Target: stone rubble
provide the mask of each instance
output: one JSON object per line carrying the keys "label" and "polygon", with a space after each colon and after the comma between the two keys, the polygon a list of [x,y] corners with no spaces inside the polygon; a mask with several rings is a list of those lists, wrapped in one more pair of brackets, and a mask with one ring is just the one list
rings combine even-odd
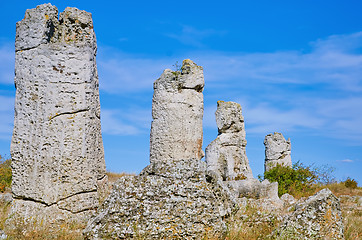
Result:
{"label": "stone rubble", "polygon": [[281,133],[274,132],[276,133],[272,134],[268,134],[265,138],[264,142],[265,148],[265,172],[268,171],[274,167],[278,164],[286,166],[292,167],[291,152],[291,144],[290,139],[286,140],[285,139]]}
{"label": "stone rubble", "polygon": [[106,180],[103,145],[101,133],[98,77],[96,63],[96,41],[91,14],[74,8],[67,8],[61,13],[58,20],[58,9],[50,4],[43,4],[27,11],[23,20],[17,23],[16,34],[15,80],[16,92],[14,129],[11,145],[12,167],[13,174],[12,189],[14,200],[11,212],[25,218],[46,218],[52,220],[71,218],[88,219],[91,213],[95,211],[99,204],[99,196],[98,191]]}
{"label": "stone rubble", "polygon": [[344,228],[339,199],[327,188],[320,191],[306,200],[297,202],[292,213],[284,219],[283,223],[273,232],[272,236],[277,239],[344,239]]}
{"label": "stone rubble", "polygon": [[213,236],[222,235],[227,228],[223,219],[228,217],[236,208],[236,200],[224,185],[218,181],[212,183],[206,182],[206,164],[200,160],[203,154],[201,149],[202,143],[203,91],[204,84],[202,67],[198,66],[190,60],[183,60],[182,72],[176,72],[166,69],[154,85],[154,93],[152,111],[153,119],[151,131],[151,145],[150,164],[137,176],[126,176],[119,179],[113,186],[112,192],[100,208],[96,217],[90,220],[84,232],[86,239],[122,238],[120,239],[133,238],[160,239],[172,238],[185,239],[200,239],[208,235]]}

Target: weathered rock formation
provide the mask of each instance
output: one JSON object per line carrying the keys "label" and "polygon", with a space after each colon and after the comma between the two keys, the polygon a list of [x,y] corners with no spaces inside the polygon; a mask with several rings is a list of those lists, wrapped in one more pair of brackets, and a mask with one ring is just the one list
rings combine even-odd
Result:
{"label": "weathered rock formation", "polygon": [[264,142],[265,148],[265,171],[268,171],[277,165],[277,164],[287,166],[292,166],[291,155],[291,144],[290,139],[286,140],[285,139],[281,133],[274,132],[276,133],[272,134],[268,134],[265,138]]}
{"label": "weathered rock formation", "polygon": [[218,101],[216,113],[215,113],[218,130],[218,137],[206,147],[206,156],[207,170],[214,172],[224,180],[240,180],[253,177],[252,173],[246,153],[246,149],[245,149],[247,142],[245,138],[246,136],[244,124],[244,119],[242,115],[242,110],[240,105],[234,102],[230,102]]}
{"label": "weathered rock formation", "polygon": [[96,217],[90,221],[84,232],[87,239],[124,238],[167,239],[177,238],[182,239],[201,239],[208,234],[215,236],[223,233],[226,228],[223,218],[227,217],[235,208],[235,201],[227,189],[217,182],[209,183],[205,180],[206,164],[200,160],[203,154],[201,148],[202,144],[203,88],[204,84],[202,67],[198,66],[190,60],[184,60],[181,72],[164,71],[161,77],[155,82],[152,112],[153,118],[151,133],[151,144],[150,165],[145,168],[139,176],[129,176],[123,177],[116,182],[110,195],[102,205]]}
{"label": "weathered rock formation", "polygon": [[203,107],[203,94],[204,80],[202,67],[198,66],[190,60],[184,60],[182,68],[182,72],[166,69],[161,76],[154,84],[154,92],[152,104],[152,115],[153,119],[151,127],[150,144],[150,163],[170,161],[170,159],[176,160],[189,159],[200,160],[204,155],[202,149],[202,141],[203,133],[202,129]]}
{"label": "weathered rock formation", "polygon": [[337,197],[328,189],[324,189],[309,198],[306,201],[300,202],[295,205],[295,211],[289,215],[273,234],[274,238],[279,239],[344,239],[342,216],[340,207],[340,203]]}
{"label": "weathered rock formation", "polygon": [[279,202],[278,193],[278,183],[271,183],[267,180],[261,183],[256,179],[254,179],[252,173],[246,153],[246,145],[247,143],[243,116],[241,106],[237,103],[231,102],[217,101],[217,109],[215,113],[218,130],[218,137],[208,145],[206,149],[206,155],[205,159],[207,164],[207,173],[210,178],[215,178],[223,182],[235,197],[268,198]]}
{"label": "weathered rock formation", "polygon": [[103,144],[101,134],[99,93],[98,86],[98,78],[95,58],[97,49],[91,14],[74,8],[67,8],[60,15],[58,20],[58,9],[50,4],[45,4],[26,11],[24,19],[17,23],[16,34],[15,84],[16,88],[15,116],[13,136],[11,146],[12,166],[13,174],[12,189],[14,200],[12,212],[27,218],[40,216],[52,219],[60,219],[64,217],[87,218],[91,211],[96,209],[99,204],[98,188],[106,180]]}

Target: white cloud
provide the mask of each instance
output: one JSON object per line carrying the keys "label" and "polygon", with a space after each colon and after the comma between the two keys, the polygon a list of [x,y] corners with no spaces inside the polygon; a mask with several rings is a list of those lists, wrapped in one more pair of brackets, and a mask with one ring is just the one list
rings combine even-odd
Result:
{"label": "white cloud", "polygon": [[355,162],[353,161],[355,160],[347,159],[342,159],[344,160],[340,160],[340,162],[349,163]]}
{"label": "white cloud", "polygon": [[0,45],[0,84],[13,84],[14,82],[14,77],[15,57],[15,53],[14,46],[11,45],[7,43]]}
{"label": "white cloud", "polygon": [[12,135],[14,118],[14,110],[13,112],[14,106],[14,99],[13,97],[9,97],[3,96],[0,95],[0,117],[1,115],[0,122],[0,139],[4,140],[8,140],[10,141]]}
{"label": "white cloud", "polygon": [[[102,131],[104,134],[115,135],[133,135],[144,134],[146,133],[145,129],[148,129],[151,126],[145,123],[150,123],[149,116],[144,113],[146,112],[141,110],[137,110],[130,112],[123,112],[118,109],[102,109],[101,114]],[[147,135],[149,131],[147,131]]]}
{"label": "white cloud", "polygon": [[183,44],[198,47],[202,47],[204,46],[203,41],[207,38],[211,36],[220,36],[225,34],[225,31],[217,31],[213,29],[197,29],[191,26],[185,25],[181,25],[181,31],[177,33],[172,33],[164,34],[167,36],[171,38],[175,39]]}

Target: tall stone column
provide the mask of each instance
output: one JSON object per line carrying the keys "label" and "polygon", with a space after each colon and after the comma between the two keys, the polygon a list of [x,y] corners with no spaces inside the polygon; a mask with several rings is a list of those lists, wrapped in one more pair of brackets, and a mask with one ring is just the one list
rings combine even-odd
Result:
{"label": "tall stone column", "polygon": [[12,190],[14,198],[13,213],[31,215],[41,215],[50,218],[65,216],[87,216],[88,212],[97,208],[99,204],[98,190],[101,183],[106,180],[104,154],[101,133],[98,77],[96,65],[96,53],[97,47],[91,14],[74,8],[67,8],[60,15],[58,20],[58,9],[50,4],[45,4],[26,11],[24,19],[16,24],[16,42],[15,77],[16,95],[14,128],[11,149],[13,175]]}
{"label": "tall stone column", "polygon": [[291,153],[291,144],[290,139],[286,140],[285,139],[282,134],[282,133],[275,132],[274,134],[268,134],[265,138],[264,142],[265,148],[265,171],[269,171],[270,170],[278,164],[291,167],[292,166]]}
{"label": "tall stone column", "polygon": [[203,68],[197,65],[192,61],[188,59],[184,60],[180,71],[173,71],[166,69],[161,76],[154,84],[154,92],[152,104],[152,114],[153,120],[151,125],[150,144],[150,160],[151,166],[156,165],[163,168],[171,162],[178,162],[187,160],[187,162],[191,164],[199,161],[204,155],[202,148],[203,132],[202,128],[203,112],[203,92],[204,85]]}

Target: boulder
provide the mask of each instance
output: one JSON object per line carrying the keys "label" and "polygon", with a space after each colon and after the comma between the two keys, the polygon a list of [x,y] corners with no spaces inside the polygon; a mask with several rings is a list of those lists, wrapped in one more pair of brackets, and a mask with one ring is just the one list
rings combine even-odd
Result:
{"label": "boulder", "polygon": [[279,239],[344,239],[344,229],[339,199],[328,189],[323,189],[303,202],[297,202],[294,212],[287,216],[277,230],[273,232],[273,237]]}

